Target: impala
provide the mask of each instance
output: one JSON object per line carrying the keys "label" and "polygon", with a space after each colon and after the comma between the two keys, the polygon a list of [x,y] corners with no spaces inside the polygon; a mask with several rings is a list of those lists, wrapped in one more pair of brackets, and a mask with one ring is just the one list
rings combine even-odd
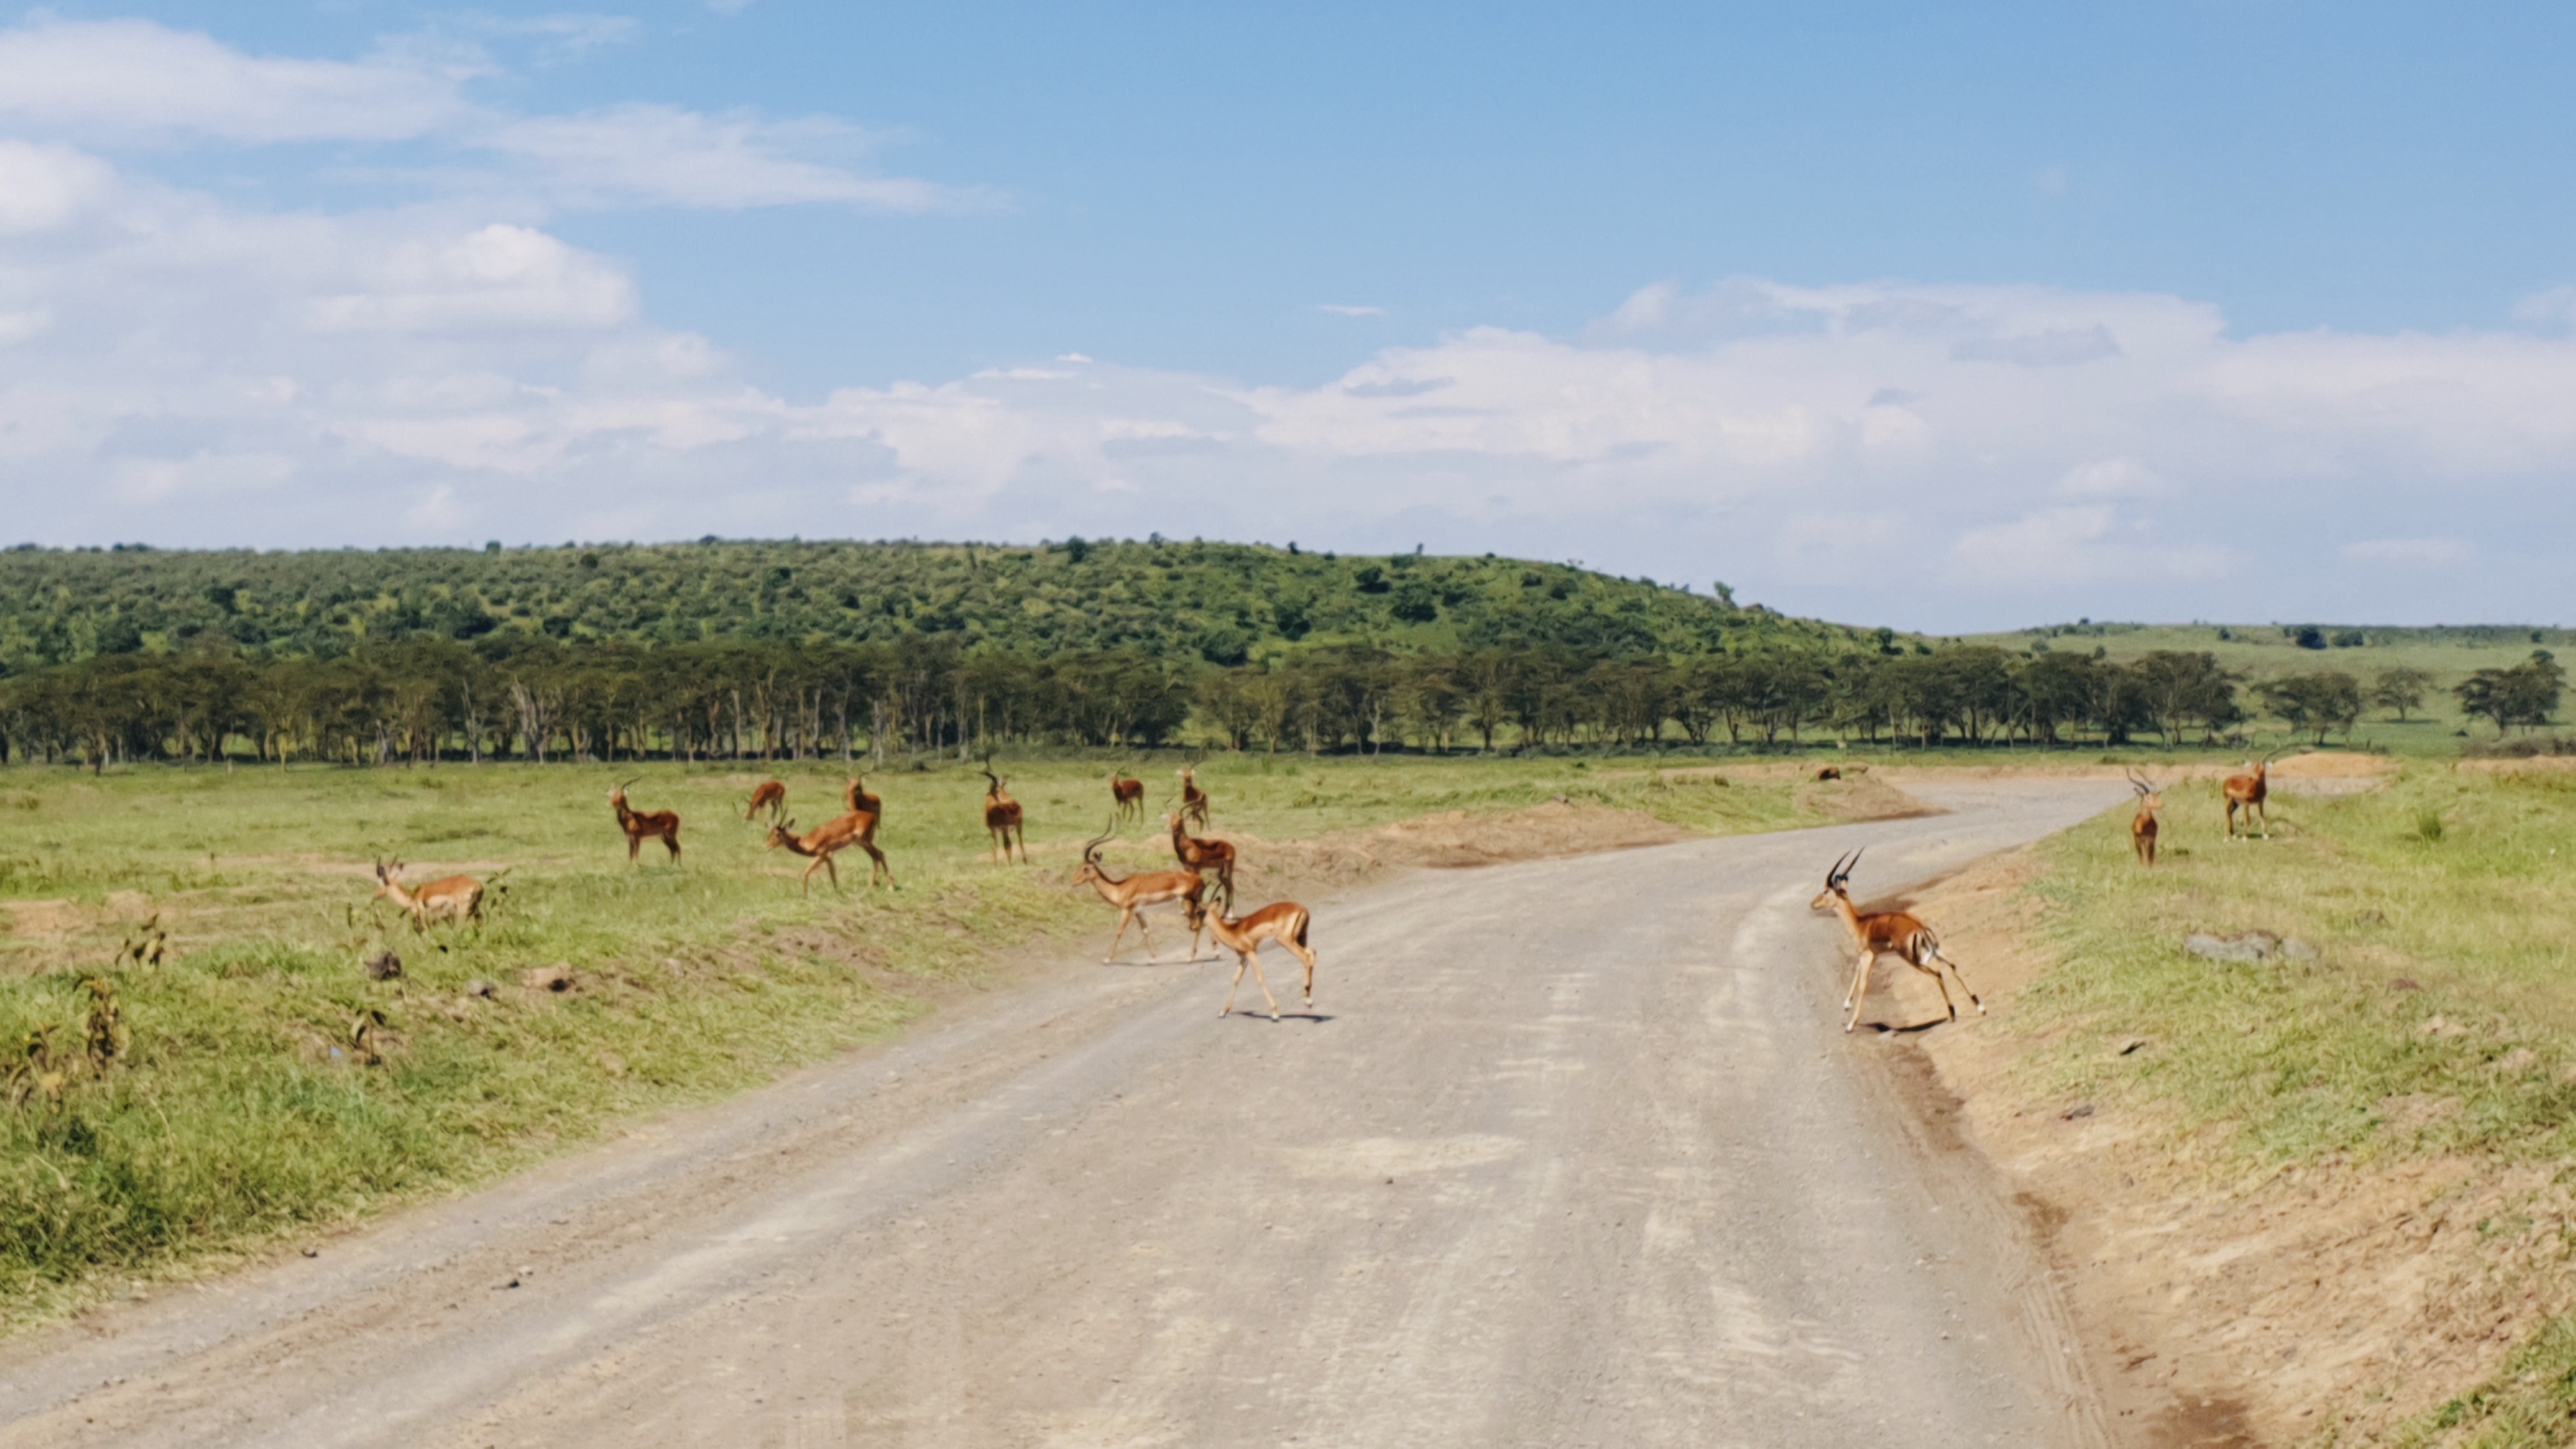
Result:
{"label": "impala", "polygon": [[680,818],[675,811],[640,813],[629,808],[625,786],[634,782],[631,778],[611,791],[609,800],[628,839],[630,863],[636,861],[642,842],[649,838],[658,838],[665,844],[671,860],[676,863],[680,856],[679,832]]}
{"label": "impala", "polygon": [[2268,839],[2268,813],[2265,807],[2268,794],[2268,766],[2281,751],[2277,750],[2249,763],[2251,773],[2228,776],[2222,783],[2228,839],[2237,839],[2237,819],[2240,808],[2244,811],[2246,827],[2251,831],[2257,818],[2262,820],[2262,838]]}
{"label": "impala", "polygon": [[1019,860],[1027,863],[1022,806],[1004,791],[1004,780],[989,771],[989,762],[982,772],[989,783],[983,809],[984,822],[995,843],[997,863],[1008,862],[1014,837],[1018,840]]}
{"label": "impala", "polygon": [[1839,915],[1851,936],[1856,957],[1855,977],[1844,1004],[1847,1034],[1854,1028],[1875,962],[1882,955],[1894,953],[1916,969],[1932,977],[1939,986],[1951,1022],[1959,1017],[1940,968],[1946,965],[1982,1016],[1987,1010],[1963,977],[1956,962],[1942,954],[1938,936],[1914,915],[1902,912],[1861,913],[1854,905],[1847,890],[1847,880],[1861,853],[1856,851],[1830,869],[1824,888],[1811,902],[1811,910],[1830,910]]}
{"label": "impala", "polygon": [[874,812],[855,809],[800,836],[795,833],[793,819],[769,828],[768,849],[782,848],[812,859],[801,880],[802,893],[810,894],[810,879],[816,868],[826,870],[834,890],[838,891],[837,868],[832,858],[837,851],[856,845],[872,859],[871,884],[895,885],[888,861],[872,840],[879,820]]}
{"label": "impala", "polygon": [[459,875],[434,880],[416,887],[406,887],[398,877],[404,865],[399,859],[389,865],[380,859],[374,864],[379,887],[375,898],[392,900],[411,915],[416,932],[425,930],[430,918],[443,916],[460,925],[469,920],[481,924],[481,904],[485,889],[481,881],[471,876]]}
{"label": "impala", "polygon": [[2128,777],[2138,798],[2137,811],[2131,823],[2130,831],[2134,849],[2141,863],[2150,867],[2154,864],[2159,832],[2157,813],[2163,805],[2160,787],[2130,771]]}
{"label": "impala", "polygon": [[865,790],[860,776],[852,775],[846,778],[845,801],[848,810],[854,812],[863,811],[882,816],[882,803],[880,797]]}
{"label": "impala", "polygon": [[752,793],[744,818],[748,822],[766,810],[773,826],[784,816],[786,808],[786,791],[783,782],[772,778],[758,785]]}
{"label": "impala", "polygon": [[1115,810],[1114,820],[1122,822],[1132,817],[1140,821],[1144,816],[1144,784],[1142,780],[1128,777],[1123,771],[1113,770],[1109,779]]}
{"label": "impala", "polygon": [[1310,1012],[1313,1006],[1312,989],[1317,962],[1308,938],[1311,917],[1307,909],[1296,902],[1278,902],[1258,909],[1238,919],[1200,908],[1193,911],[1193,927],[1203,920],[1217,941],[1238,954],[1238,967],[1219,1016],[1228,1015],[1246,967],[1252,971],[1276,1022],[1280,1016],[1279,1006],[1267,985],[1258,957],[1259,948],[1265,941],[1276,941],[1305,963],[1303,1002]]}
{"label": "impala", "polygon": [[1076,884],[1091,884],[1104,901],[1121,909],[1120,919],[1104,964],[1111,964],[1131,920],[1140,927],[1151,962],[1155,957],[1148,919],[1142,913],[1147,907],[1177,901],[1184,902],[1184,914],[1191,927],[1190,960],[1196,960],[1202,921],[1201,897],[1205,882],[1195,870],[1172,870],[1134,873],[1122,879],[1108,875],[1096,852],[1115,832],[1114,817],[1109,830],[1085,844]]}
{"label": "impala", "polygon": [[1198,872],[1215,871],[1226,909],[1231,909],[1234,897],[1233,876],[1236,860],[1236,848],[1228,841],[1193,837],[1185,833],[1182,814],[1174,813],[1167,820],[1175,855],[1180,865]]}
{"label": "impala", "polygon": [[1209,823],[1209,797],[1197,784],[1194,777],[1194,766],[1184,766],[1177,772],[1182,786],[1181,803],[1181,814],[1190,819],[1200,828],[1207,828]]}

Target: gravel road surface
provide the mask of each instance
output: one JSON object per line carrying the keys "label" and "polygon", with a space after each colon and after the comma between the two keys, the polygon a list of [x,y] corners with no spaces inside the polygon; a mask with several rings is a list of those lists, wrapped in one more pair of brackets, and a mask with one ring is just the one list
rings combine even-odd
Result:
{"label": "gravel road surface", "polygon": [[[1905,1098],[1921,1091],[1885,1038],[1838,1031],[1839,927],[1805,907],[1837,852],[1867,842],[1856,890],[1880,895],[2069,824],[2128,796],[2121,782],[2006,779],[1915,789],[1944,815],[1403,878],[1319,908],[1317,1014],[1218,1019],[1230,965],[1087,965],[975,1002],[871,1051],[279,1263],[100,1314],[0,1353],[0,1445],[936,1446],[1905,1446],[2107,1444],[2047,1277],[1981,1164]],[[1905,1003],[1878,996],[1865,1022],[1905,1016]]]}

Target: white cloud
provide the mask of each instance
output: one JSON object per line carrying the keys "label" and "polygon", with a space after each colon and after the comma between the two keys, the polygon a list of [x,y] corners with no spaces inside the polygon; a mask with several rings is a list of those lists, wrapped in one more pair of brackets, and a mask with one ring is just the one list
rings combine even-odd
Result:
{"label": "white cloud", "polygon": [[112,188],[114,172],[106,163],[70,148],[0,138],[0,237],[57,230],[96,206]]}
{"label": "white cloud", "polygon": [[794,152],[813,147],[848,149],[865,139],[855,129],[827,120],[770,123],[744,113],[714,116],[659,105],[627,105],[569,116],[528,118],[497,125],[483,136],[482,145],[526,164],[544,183],[548,194],[570,205],[611,205],[635,203],[730,209],[813,203],[846,203],[893,211],[923,211],[967,204],[972,194],[914,179],[874,177],[799,157]]}
{"label": "white cloud", "polygon": [[390,140],[414,138],[459,121],[470,113],[460,91],[472,68],[390,53],[355,62],[247,56],[201,33],[176,31],[146,20],[41,21],[0,32],[0,117],[92,134],[129,135],[184,131],[251,143],[327,139]]}
{"label": "white cloud", "polygon": [[2342,558],[2359,563],[2389,564],[2423,568],[2444,568],[2461,566],[2474,561],[2477,551],[2474,545],[2463,539],[2441,537],[2396,537],[2346,543],[2340,550]]}
{"label": "white cloud", "polygon": [[634,288],[623,272],[540,231],[495,223],[459,237],[405,242],[363,261],[358,278],[368,289],[315,297],[304,309],[310,326],[322,331],[449,332],[611,328],[632,319],[637,309]]}
{"label": "white cloud", "polygon": [[1315,310],[1347,317],[1381,317],[1386,315],[1386,309],[1381,306],[1353,304],[1318,303]]}

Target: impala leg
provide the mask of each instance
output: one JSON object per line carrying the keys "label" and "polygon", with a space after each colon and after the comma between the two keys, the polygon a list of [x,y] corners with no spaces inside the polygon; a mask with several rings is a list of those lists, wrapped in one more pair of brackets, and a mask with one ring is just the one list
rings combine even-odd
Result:
{"label": "impala leg", "polygon": [[1298,944],[1292,940],[1282,942],[1303,960],[1304,968],[1303,999],[1306,1006],[1311,1009],[1313,1005],[1312,987],[1317,964],[1316,957],[1311,948]]}
{"label": "impala leg", "polygon": [[872,859],[871,886],[875,885],[881,873],[885,883],[890,886],[894,884],[889,864],[881,850],[869,842],[862,842],[863,847]]}
{"label": "impala leg", "polygon": [[1104,957],[1104,964],[1113,964],[1120,943],[1130,921],[1135,915],[1133,907],[1122,908],[1122,913],[1109,950],[1109,954]]}
{"label": "impala leg", "polygon": [[1965,980],[1964,975],[1955,961],[1937,950],[1933,953],[1935,960],[1947,966],[1980,1015],[1988,1014],[1981,1000]]}
{"label": "impala leg", "polygon": [[1846,1005],[1849,1012],[1845,1028],[1847,1034],[1856,1027],[1857,1019],[1864,1004],[1868,983],[1877,955],[1874,950],[1861,955],[1853,988]]}
{"label": "impala leg", "polygon": [[1250,954],[1238,950],[1238,968],[1232,979],[1227,997],[1220,1011],[1221,1018],[1230,1014],[1232,1004],[1246,968],[1252,960]]}
{"label": "impala leg", "polygon": [[1260,963],[1259,954],[1259,945],[1257,941],[1252,951],[1247,957],[1251,965],[1252,971],[1269,1007],[1271,1019],[1275,1022],[1280,1019],[1280,1010],[1275,998],[1266,982],[1266,976]]}
{"label": "impala leg", "polygon": [[1159,955],[1151,939],[1150,928],[1151,916],[1143,909],[1139,907],[1136,917],[1144,946],[1148,954],[1148,964],[1159,964]]}
{"label": "impala leg", "polygon": [[1948,990],[1948,984],[1937,963],[1939,958],[1934,957],[1936,964],[1928,965],[1908,958],[1908,964],[1934,980],[1944,1002],[1948,1020],[1955,1022],[1958,1016],[1954,1002]]}

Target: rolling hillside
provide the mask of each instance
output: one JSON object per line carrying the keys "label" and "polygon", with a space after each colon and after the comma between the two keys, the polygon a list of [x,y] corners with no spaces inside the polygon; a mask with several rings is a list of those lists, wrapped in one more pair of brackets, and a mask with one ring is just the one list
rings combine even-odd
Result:
{"label": "rolling hillside", "polygon": [[1364,640],[1406,651],[1536,642],[1567,644],[1590,654],[1701,653],[1750,641],[1841,645],[1867,637],[1860,631],[1782,616],[1668,585],[1498,557],[1345,556],[1206,542],[1063,542],[1032,547],[909,543],[708,541],[691,544],[308,552],[13,549],[0,553],[0,670],[15,671],[108,654],[175,651],[209,634],[268,657],[335,656],[366,642],[523,636],[655,644],[727,640],[864,642],[939,635],[1027,654],[1117,648],[1228,665],[1315,645]]}

